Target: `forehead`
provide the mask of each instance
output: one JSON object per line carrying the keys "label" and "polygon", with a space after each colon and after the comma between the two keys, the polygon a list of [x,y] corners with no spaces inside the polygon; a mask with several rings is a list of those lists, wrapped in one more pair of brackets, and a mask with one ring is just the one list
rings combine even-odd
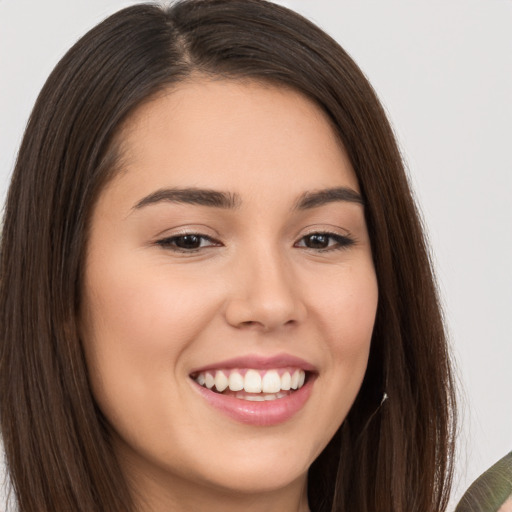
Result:
{"label": "forehead", "polygon": [[343,185],[358,190],[358,183],[349,160],[327,115],[319,106],[302,94],[289,88],[255,82],[217,79],[199,79],[182,83],[161,93],[137,109],[124,126],[119,138],[124,172],[119,173],[122,180],[132,180],[134,188],[148,190],[164,186],[220,188],[237,192],[248,188],[269,190],[281,187],[291,194],[300,194],[306,189],[326,188]]}

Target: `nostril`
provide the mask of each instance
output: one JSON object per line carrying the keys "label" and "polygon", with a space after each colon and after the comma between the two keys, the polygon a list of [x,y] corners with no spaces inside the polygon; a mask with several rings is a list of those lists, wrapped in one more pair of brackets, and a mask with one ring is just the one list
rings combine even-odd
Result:
{"label": "nostril", "polygon": [[240,325],[242,327],[251,328],[263,325],[258,322],[254,321],[243,321],[245,322],[241,322]]}

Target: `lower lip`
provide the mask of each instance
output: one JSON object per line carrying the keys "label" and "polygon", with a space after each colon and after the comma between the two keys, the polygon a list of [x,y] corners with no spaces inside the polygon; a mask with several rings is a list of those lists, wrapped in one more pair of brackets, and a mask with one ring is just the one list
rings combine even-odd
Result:
{"label": "lower lip", "polygon": [[195,388],[209,404],[231,418],[241,423],[257,426],[271,426],[286,422],[302,409],[310,396],[314,381],[314,377],[310,375],[306,383],[298,390],[285,397],[269,401],[253,402],[214,392],[192,381]]}

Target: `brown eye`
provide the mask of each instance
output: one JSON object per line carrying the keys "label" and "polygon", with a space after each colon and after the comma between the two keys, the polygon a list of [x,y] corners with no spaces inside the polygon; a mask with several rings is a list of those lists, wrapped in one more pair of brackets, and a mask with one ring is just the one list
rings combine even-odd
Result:
{"label": "brown eye", "polygon": [[197,235],[185,235],[179,236],[174,238],[174,245],[182,249],[198,249],[201,245],[201,237]]}
{"label": "brown eye", "polygon": [[334,233],[329,233],[317,232],[319,233],[314,233],[304,236],[295,246],[320,251],[327,251],[348,248],[356,242],[352,238],[342,235]]}
{"label": "brown eye", "polygon": [[165,238],[156,242],[156,244],[164,248],[180,252],[191,252],[214,246],[219,246],[219,243],[205,235],[191,233],[189,234],[178,235]]}
{"label": "brown eye", "polygon": [[313,234],[303,238],[304,239],[306,247],[314,249],[323,249],[328,248],[330,240],[330,236],[325,234]]}

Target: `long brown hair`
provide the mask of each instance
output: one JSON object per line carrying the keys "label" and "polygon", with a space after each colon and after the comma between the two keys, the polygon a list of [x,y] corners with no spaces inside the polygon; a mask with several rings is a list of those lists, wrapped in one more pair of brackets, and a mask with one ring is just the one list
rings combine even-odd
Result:
{"label": "long brown hair", "polygon": [[[379,302],[367,373],[353,408],[333,439],[309,471],[309,500],[312,511],[397,512],[437,512],[445,510],[451,479],[455,414],[453,382],[436,288],[417,210],[412,198],[396,142],[381,105],[363,73],[338,44],[310,22],[290,10],[262,0],[185,0],[166,8],[140,4],[118,12],[90,31],[69,50],[49,77],[35,105],[23,139],[7,199],[1,249],[0,322],[0,415],[9,473],[21,512],[129,511],[134,509],[127,486],[113,453],[104,419],[91,394],[76,322],[90,214],[98,194],[117,167],[115,134],[133,110],[158,92],[198,72],[230,79],[252,79],[294,88],[309,97],[327,112],[350,158],[365,199],[367,220],[379,288]],[[381,404],[384,392],[389,398]]]}

